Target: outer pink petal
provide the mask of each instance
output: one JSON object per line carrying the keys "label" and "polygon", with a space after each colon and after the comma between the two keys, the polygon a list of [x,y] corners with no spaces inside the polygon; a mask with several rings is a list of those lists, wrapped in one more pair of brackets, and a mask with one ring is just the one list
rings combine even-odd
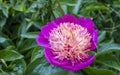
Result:
{"label": "outer pink petal", "polygon": [[91,34],[92,32],[93,34],[94,28],[94,22],[90,19],[92,18],[86,18],[86,26],[85,26]]}
{"label": "outer pink petal", "polygon": [[60,23],[68,22],[77,24],[78,23],[76,17],[71,14],[66,14],[62,17],[58,17],[55,21],[57,25],[60,25]]}
{"label": "outer pink petal", "polygon": [[37,35],[36,39],[36,43],[37,41],[38,45],[46,47],[49,47],[49,43],[48,39],[45,38],[41,32]]}
{"label": "outer pink petal", "polygon": [[88,31],[92,34],[94,30],[94,22],[90,19],[92,18],[87,18],[82,17],[78,18],[78,23],[82,26],[88,29]]}
{"label": "outer pink petal", "polygon": [[62,66],[64,69],[76,71],[88,66],[93,62],[95,56],[94,55],[90,55],[92,56],[88,56],[90,57],[85,61],[81,63],[77,62],[79,63],[75,64],[75,66],[71,66],[71,64],[63,66]]}
{"label": "outer pink petal", "polygon": [[76,17],[71,14],[66,14],[65,16],[64,14],[63,20],[64,22],[68,22],[77,24],[77,20]]}
{"label": "outer pink petal", "polygon": [[44,54],[46,58],[48,61],[49,62],[52,64],[57,65],[55,66],[60,66],[65,69],[67,70],[71,70],[76,71],[81,69],[89,65],[93,62],[94,58],[94,55],[91,55],[87,60],[82,63],[78,63],[74,65],[76,66],[72,66],[70,62],[71,61],[68,61],[60,62],[55,59],[54,60],[54,55],[52,54],[51,49],[47,48],[44,49]]}
{"label": "outer pink petal", "polygon": [[45,38],[49,38],[49,33],[52,31],[50,30],[54,30],[52,29],[57,27],[57,26],[55,22],[53,21],[50,22],[46,25],[41,27],[41,31]]}
{"label": "outer pink petal", "polygon": [[56,24],[59,25],[61,25],[59,24],[64,22],[62,17],[58,17],[55,21]]}
{"label": "outer pink petal", "polygon": [[92,35],[91,45],[92,43],[92,45],[90,49],[92,50],[96,48],[97,47],[98,35],[98,30],[95,30]]}
{"label": "outer pink petal", "polygon": [[85,18],[83,16],[78,18],[78,22],[81,26],[85,27],[86,25]]}
{"label": "outer pink petal", "polygon": [[54,56],[51,51],[51,49],[46,47],[44,50],[44,54],[46,58],[48,61],[49,62],[52,64],[56,65],[57,66],[65,65],[69,62],[67,61],[59,62],[58,60],[54,58]]}

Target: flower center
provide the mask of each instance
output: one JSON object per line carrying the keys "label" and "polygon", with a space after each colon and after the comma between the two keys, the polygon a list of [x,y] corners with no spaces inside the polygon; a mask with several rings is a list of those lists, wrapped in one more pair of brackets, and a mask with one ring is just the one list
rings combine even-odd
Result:
{"label": "flower center", "polygon": [[89,49],[88,49],[91,45],[90,40],[91,42],[91,37],[89,31],[88,33],[87,28],[85,28],[77,24],[67,22],[65,23],[60,23],[60,25],[56,28],[54,28],[51,32],[49,37],[49,41],[52,51],[53,55],[55,56],[54,58],[59,60],[60,61],[66,60],[70,60],[72,65],[74,66],[74,64],[78,62],[82,62],[86,59],[87,59],[89,55],[88,53]]}

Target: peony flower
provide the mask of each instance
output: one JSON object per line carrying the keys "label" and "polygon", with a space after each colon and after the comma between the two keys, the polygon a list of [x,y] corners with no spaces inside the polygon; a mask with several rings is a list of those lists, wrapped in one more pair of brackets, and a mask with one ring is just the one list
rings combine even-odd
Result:
{"label": "peony flower", "polygon": [[62,17],[59,17],[55,20],[53,20],[47,23],[45,26],[41,27],[41,31],[37,36],[36,41],[39,45],[44,47],[44,54],[46,58],[48,61],[49,62],[54,65],[59,66],[65,69],[70,70],[76,71],[81,69],[89,65],[93,62],[95,56],[93,53],[92,55],[88,53],[90,51],[95,49],[96,48],[97,38],[98,38],[97,35],[98,31],[94,29],[94,22],[89,18],[82,17],[78,18],[77,18],[70,14],[67,14]]}

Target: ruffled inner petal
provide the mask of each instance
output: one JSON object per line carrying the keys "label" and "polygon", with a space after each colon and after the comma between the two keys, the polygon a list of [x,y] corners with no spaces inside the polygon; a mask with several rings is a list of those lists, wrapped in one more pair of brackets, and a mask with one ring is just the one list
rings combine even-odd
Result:
{"label": "ruffled inner petal", "polygon": [[49,47],[49,43],[48,39],[45,38],[41,32],[37,35],[36,39],[36,43],[37,41],[38,45],[46,47]]}

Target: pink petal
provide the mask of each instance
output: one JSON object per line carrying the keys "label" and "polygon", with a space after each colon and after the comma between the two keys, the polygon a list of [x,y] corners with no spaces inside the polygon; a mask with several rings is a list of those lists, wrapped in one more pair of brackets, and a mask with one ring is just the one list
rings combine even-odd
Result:
{"label": "pink petal", "polygon": [[45,38],[41,32],[37,35],[36,39],[36,43],[37,41],[38,45],[46,47],[49,47],[49,43],[48,39]]}
{"label": "pink petal", "polygon": [[49,38],[49,33],[52,31],[50,30],[54,30],[52,29],[57,27],[57,26],[55,22],[53,21],[50,22],[46,25],[41,27],[41,31],[45,38]]}
{"label": "pink petal", "polygon": [[69,62],[66,61],[60,62],[56,59],[55,60],[53,53],[52,55],[51,49],[46,47],[44,50],[44,54],[46,58],[48,61],[49,62],[52,64],[56,65],[57,66],[65,65]]}

